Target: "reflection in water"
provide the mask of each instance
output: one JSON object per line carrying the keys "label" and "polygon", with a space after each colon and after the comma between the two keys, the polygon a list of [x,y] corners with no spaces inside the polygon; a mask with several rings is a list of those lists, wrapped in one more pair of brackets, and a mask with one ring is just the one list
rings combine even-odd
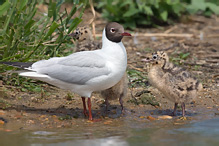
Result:
{"label": "reflection in water", "polygon": [[[71,128],[65,129],[59,129],[48,131],[28,131],[6,132],[0,131],[0,138],[1,146],[8,145],[30,145],[34,146],[49,145],[55,146],[70,145],[75,145],[86,146],[90,145],[105,146],[114,146],[149,145],[211,145],[219,145],[219,119],[210,119],[212,120],[207,120],[190,124],[183,125],[179,125],[175,126],[170,124],[169,126],[163,126],[156,128],[147,128],[149,127],[139,128],[137,125],[137,128],[129,125],[123,125],[123,127],[114,127],[99,125],[98,129],[94,125],[91,127],[85,127],[81,129],[75,129]],[[149,123],[145,123],[146,125]]]}
{"label": "reflection in water", "polygon": [[128,146],[128,143],[126,141],[122,140],[122,138],[118,136],[114,136],[116,137],[110,137],[98,139],[78,140],[73,141],[69,141],[62,143],[57,143],[52,145],[57,146],[59,146],[64,144],[66,145],[70,145],[74,144],[72,145],[85,146]]}

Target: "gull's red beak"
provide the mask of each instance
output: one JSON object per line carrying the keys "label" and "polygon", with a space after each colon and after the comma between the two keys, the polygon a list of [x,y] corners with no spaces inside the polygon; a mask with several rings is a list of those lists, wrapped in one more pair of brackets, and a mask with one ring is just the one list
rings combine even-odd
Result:
{"label": "gull's red beak", "polygon": [[123,36],[131,36],[131,34],[129,33],[125,32],[120,34]]}

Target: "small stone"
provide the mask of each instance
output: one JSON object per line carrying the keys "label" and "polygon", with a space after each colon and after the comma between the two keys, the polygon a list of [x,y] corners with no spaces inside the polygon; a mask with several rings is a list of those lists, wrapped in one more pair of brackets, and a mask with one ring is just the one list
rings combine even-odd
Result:
{"label": "small stone", "polygon": [[28,120],[27,123],[29,124],[33,124],[36,123],[32,120]]}
{"label": "small stone", "polygon": [[41,115],[40,118],[45,118],[47,116],[45,115]]}
{"label": "small stone", "polygon": [[110,120],[106,121],[105,120],[104,124],[108,124],[107,125],[112,123],[112,121]]}
{"label": "small stone", "polygon": [[5,111],[1,110],[0,111],[0,115],[5,115]]}
{"label": "small stone", "polygon": [[8,129],[3,130],[6,132],[11,132],[13,130]]}
{"label": "small stone", "polygon": [[155,120],[157,119],[151,116],[147,116],[147,119],[151,121]]}
{"label": "small stone", "polygon": [[57,118],[57,116],[56,115],[52,115],[53,118]]}
{"label": "small stone", "polygon": [[158,116],[158,119],[172,119],[172,117],[167,115],[162,115],[164,116]]}
{"label": "small stone", "polygon": [[18,119],[22,118],[22,115],[16,115],[15,118]]}
{"label": "small stone", "polygon": [[0,120],[0,125],[2,125],[6,123],[2,120]]}

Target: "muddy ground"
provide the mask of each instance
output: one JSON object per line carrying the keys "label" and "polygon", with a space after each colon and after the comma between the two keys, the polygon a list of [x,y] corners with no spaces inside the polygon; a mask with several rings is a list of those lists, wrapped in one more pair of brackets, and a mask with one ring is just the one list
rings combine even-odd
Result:
{"label": "muddy ground", "polygon": [[[129,89],[128,96],[124,98],[125,113],[121,113],[121,108],[118,101],[110,101],[109,111],[105,113],[105,108],[104,101],[97,92],[92,95],[92,112],[95,119],[102,119],[97,125],[117,125],[122,122],[127,121],[133,121],[143,123],[148,123],[144,125],[161,126],[170,123],[175,125],[179,124],[217,117],[219,116],[219,18],[215,16],[211,18],[207,18],[200,16],[194,16],[189,18],[186,22],[177,23],[170,26],[155,28],[139,28],[132,32],[134,37],[124,39],[123,42],[126,47],[128,55],[128,66],[127,71],[136,70],[140,75],[129,75]],[[46,84],[42,84],[43,92],[23,92],[13,86],[5,85],[4,81],[0,81],[0,130],[9,131],[24,129],[30,130],[47,128],[82,127],[85,125],[96,124],[89,121],[83,116],[81,98],[77,95]],[[140,60],[156,50],[163,50],[167,51],[173,61],[193,73],[203,84],[204,89],[199,94],[198,98],[191,103],[186,105],[186,109],[187,121],[180,121],[179,118],[181,116],[180,107],[178,110],[178,116],[174,117],[164,117],[171,114],[173,107],[173,103],[164,98],[160,92],[149,85],[147,81],[147,74],[145,65]],[[140,35],[145,33],[178,34],[192,34],[192,37],[180,36],[169,37],[168,35],[164,37],[146,37]],[[101,34],[103,27],[107,23],[100,18],[96,18],[96,28],[97,34]],[[182,57],[185,53],[189,53],[188,57]],[[148,103],[142,102],[145,97]],[[138,100],[138,104],[136,104],[134,98]]]}

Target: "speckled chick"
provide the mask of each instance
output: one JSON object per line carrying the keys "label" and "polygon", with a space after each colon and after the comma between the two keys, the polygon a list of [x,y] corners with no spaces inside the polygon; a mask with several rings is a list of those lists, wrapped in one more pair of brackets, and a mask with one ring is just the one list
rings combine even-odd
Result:
{"label": "speckled chick", "polygon": [[79,27],[72,33],[69,35],[72,36],[76,41],[77,39],[76,46],[76,50],[75,50],[76,52],[83,51],[89,51],[97,49],[101,49],[101,43],[99,42],[94,41],[94,40],[90,27],[84,26],[86,27]]}
{"label": "speckled chick", "polygon": [[[93,49],[100,49],[102,44],[95,41],[94,41],[90,27],[79,27],[71,34],[70,34],[74,39],[78,40],[77,44],[76,48],[77,46],[76,52],[83,51],[87,51]],[[108,89],[104,90],[100,92],[102,97],[104,98],[106,106],[106,111],[108,110],[109,100],[119,100],[121,107],[122,112],[123,110],[123,101],[122,99],[127,96],[128,84],[128,80],[127,73],[125,73],[121,80],[115,85],[112,87]]]}
{"label": "speckled chick", "polygon": [[169,61],[169,57],[168,57],[167,53],[166,53],[162,51],[158,51],[154,53],[152,53],[152,56],[144,60],[149,63],[149,71],[148,76],[149,82],[152,86],[156,88],[167,98],[171,101],[175,103],[173,115],[176,115],[176,111],[178,103],[179,104],[181,104],[182,110],[182,115],[184,118],[185,114],[185,103],[188,103],[196,99],[198,91],[202,90],[202,85],[197,79],[193,78],[189,72],[182,68],[177,66]]}

